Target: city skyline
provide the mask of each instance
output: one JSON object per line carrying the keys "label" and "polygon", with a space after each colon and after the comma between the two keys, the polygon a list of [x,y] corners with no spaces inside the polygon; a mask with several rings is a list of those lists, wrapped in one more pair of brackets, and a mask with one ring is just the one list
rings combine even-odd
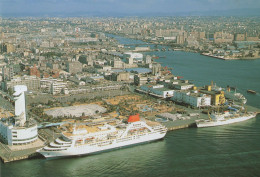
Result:
{"label": "city skyline", "polygon": [[172,1],[168,0],[145,0],[141,2],[135,0],[131,1],[107,0],[78,0],[74,1],[68,0],[46,0],[42,1],[20,0],[0,0],[0,15],[3,16],[152,16],[175,15],[179,16],[200,15],[238,15],[242,16],[247,15],[260,15],[260,1],[254,0],[247,1],[235,0],[197,0],[196,2],[191,0],[176,0]]}

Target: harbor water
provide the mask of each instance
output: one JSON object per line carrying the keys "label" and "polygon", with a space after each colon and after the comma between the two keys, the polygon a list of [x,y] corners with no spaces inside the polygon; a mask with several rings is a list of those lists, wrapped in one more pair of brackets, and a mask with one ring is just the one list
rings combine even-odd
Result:
{"label": "harbor water", "polygon": [[[51,160],[43,159],[35,159],[19,161],[5,164],[1,163],[1,176],[5,177],[20,176],[18,177],[33,176],[41,177],[46,176],[52,177],[67,176],[153,176],[240,176],[259,176],[260,172],[260,115],[258,117],[247,121],[218,127],[200,128],[202,129],[190,128],[168,132],[164,140],[154,142],[111,151],[94,155],[79,157]],[[260,60],[249,60],[226,61],[208,57],[196,53],[192,53],[181,51],[156,51],[147,53],[147,54],[166,57],[155,60],[165,66],[172,68],[173,74],[184,77],[184,79],[192,80],[197,86],[202,86],[208,84],[212,81],[216,82],[218,86],[225,87],[229,85],[237,88],[237,91],[245,95],[248,100],[247,104],[260,108],[260,96],[247,93],[247,89],[251,89],[260,93]],[[139,44],[140,41],[114,36],[120,43],[125,44],[135,42]]]}

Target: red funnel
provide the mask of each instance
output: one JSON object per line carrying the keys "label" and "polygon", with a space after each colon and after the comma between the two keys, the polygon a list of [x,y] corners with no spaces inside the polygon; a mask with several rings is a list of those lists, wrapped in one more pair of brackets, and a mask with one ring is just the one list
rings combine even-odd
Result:
{"label": "red funnel", "polygon": [[140,119],[139,114],[135,114],[137,115],[130,115],[128,119],[128,122],[135,122],[140,121]]}

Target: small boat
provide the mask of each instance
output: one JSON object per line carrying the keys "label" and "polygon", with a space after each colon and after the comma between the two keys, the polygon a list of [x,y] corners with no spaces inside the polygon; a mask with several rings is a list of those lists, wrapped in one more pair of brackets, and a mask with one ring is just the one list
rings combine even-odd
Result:
{"label": "small boat", "polygon": [[252,94],[256,94],[257,92],[253,90],[247,90],[247,92]]}

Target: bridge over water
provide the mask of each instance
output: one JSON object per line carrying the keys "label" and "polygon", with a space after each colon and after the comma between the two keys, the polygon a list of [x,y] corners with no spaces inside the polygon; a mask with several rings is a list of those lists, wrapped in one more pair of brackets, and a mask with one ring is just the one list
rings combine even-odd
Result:
{"label": "bridge over water", "polygon": [[134,43],[132,44],[124,44],[124,46],[141,46],[154,45],[159,45],[159,43]]}

